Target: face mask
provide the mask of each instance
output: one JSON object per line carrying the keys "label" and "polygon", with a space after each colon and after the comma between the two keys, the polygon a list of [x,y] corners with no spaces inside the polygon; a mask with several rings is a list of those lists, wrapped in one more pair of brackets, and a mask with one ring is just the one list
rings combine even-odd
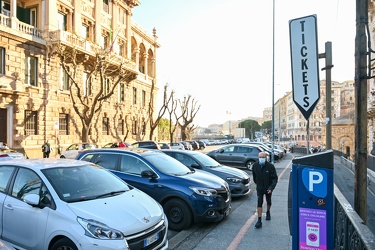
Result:
{"label": "face mask", "polygon": [[259,158],[259,163],[264,164],[265,162],[265,158]]}

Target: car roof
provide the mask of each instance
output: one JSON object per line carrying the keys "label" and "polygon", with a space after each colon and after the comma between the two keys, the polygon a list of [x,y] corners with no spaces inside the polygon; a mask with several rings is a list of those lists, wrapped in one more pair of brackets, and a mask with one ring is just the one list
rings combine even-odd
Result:
{"label": "car roof", "polygon": [[123,148],[119,147],[121,148],[102,148],[88,149],[83,151],[78,155],[97,152],[124,152],[122,153],[126,152],[128,154],[139,155],[148,153],[161,152],[160,150],[156,150],[145,148]]}
{"label": "car roof", "polygon": [[199,153],[201,152],[199,152],[188,150],[172,149],[161,149],[161,151],[170,152],[175,152],[185,154],[193,155]]}
{"label": "car roof", "polygon": [[86,165],[89,163],[87,162],[69,159],[51,158],[39,158],[37,159],[14,159],[2,162],[2,165],[13,166],[19,166],[28,168],[36,170],[37,169],[41,170],[42,169],[54,168],[59,167],[59,168],[63,167],[82,166]]}

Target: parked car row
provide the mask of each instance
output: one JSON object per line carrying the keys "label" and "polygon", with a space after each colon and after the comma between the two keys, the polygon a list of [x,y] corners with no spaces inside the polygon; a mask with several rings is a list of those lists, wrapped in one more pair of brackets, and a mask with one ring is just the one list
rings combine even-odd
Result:
{"label": "parked car row", "polygon": [[[167,228],[177,231],[189,228],[192,223],[213,222],[223,220],[230,214],[232,198],[250,194],[250,177],[245,171],[222,165],[204,153],[192,150],[169,149],[157,150],[144,148],[147,144],[138,143],[124,150],[115,143],[108,143],[104,149],[91,146],[76,145],[69,150],[77,150],[77,160],[59,159],[43,159],[21,160],[9,159],[0,163],[0,195],[5,205],[14,209],[2,214],[1,225],[3,229],[2,240],[17,248],[28,249],[90,249],[93,245],[102,249],[168,249]],[[16,218],[12,221],[8,218]]]}
{"label": "parked car row", "polygon": [[[266,152],[268,161],[272,161],[272,149],[265,144],[258,142],[247,142],[249,143],[232,144],[218,148],[218,149],[207,152],[206,154],[212,158],[220,163],[225,164],[230,166],[234,166],[244,168],[248,170],[252,170],[253,165],[258,159],[258,154],[261,152]],[[284,151],[274,148],[273,152],[274,154],[274,160],[278,161],[284,157]]]}
{"label": "parked car row", "polygon": [[91,162],[107,169],[131,185],[148,194],[163,206],[166,215],[171,229],[178,231],[188,228],[194,222],[213,222],[222,220],[228,215],[231,207],[231,196],[228,183],[217,176],[204,171],[192,170],[173,158],[160,151],[150,150],[141,150],[133,149],[129,150],[109,149],[92,149],[83,151],[78,155],[77,159]]}

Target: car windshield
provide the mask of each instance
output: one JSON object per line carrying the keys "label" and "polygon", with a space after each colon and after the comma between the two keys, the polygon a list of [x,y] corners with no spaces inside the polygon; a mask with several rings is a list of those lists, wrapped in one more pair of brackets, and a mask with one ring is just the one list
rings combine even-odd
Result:
{"label": "car windshield", "polygon": [[70,167],[50,168],[42,170],[42,171],[54,188],[60,199],[66,202],[73,202],[96,199],[96,198],[113,195],[117,195],[121,193],[129,190],[129,186],[124,182],[103,168],[93,164],[89,164],[84,166]]}
{"label": "car windshield", "polygon": [[221,165],[217,161],[210,157],[205,154],[201,153],[197,153],[193,156],[205,166],[210,167],[218,167]]}
{"label": "car windshield", "polygon": [[184,165],[177,160],[163,153],[156,153],[152,154],[144,155],[144,158],[147,160],[161,172],[165,174],[172,175],[183,175],[188,174],[192,172],[189,168]]}

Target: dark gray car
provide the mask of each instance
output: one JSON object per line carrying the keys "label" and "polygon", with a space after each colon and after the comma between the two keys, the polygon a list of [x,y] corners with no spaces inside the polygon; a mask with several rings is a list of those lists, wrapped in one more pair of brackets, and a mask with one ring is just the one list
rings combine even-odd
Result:
{"label": "dark gray car", "polygon": [[264,152],[264,150],[258,146],[254,145],[240,144],[231,144],[212,151],[205,153],[210,157],[222,164],[239,167],[244,167],[249,170],[252,170],[252,166],[258,159],[258,155],[260,152]]}
{"label": "dark gray car", "polygon": [[182,163],[186,166],[190,168],[199,169],[206,171],[212,174],[216,175],[224,180],[228,183],[231,193],[232,197],[236,197],[243,196],[249,194],[251,190],[250,185],[251,182],[250,177],[246,172],[232,167],[224,166],[205,154],[197,151],[165,149],[166,150],[162,150],[164,153],[176,159]]}

